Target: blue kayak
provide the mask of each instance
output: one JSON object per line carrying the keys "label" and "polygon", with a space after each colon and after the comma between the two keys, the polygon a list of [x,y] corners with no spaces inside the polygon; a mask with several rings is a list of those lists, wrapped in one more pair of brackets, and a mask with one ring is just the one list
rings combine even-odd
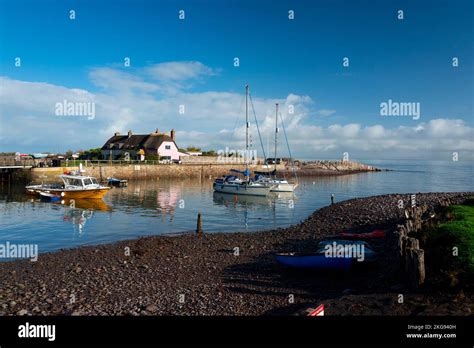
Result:
{"label": "blue kayak", "polygon": [[[328,270],[345,270],[356,264],[363,263],[372,262],[377,259],[377,255],[365,241],[354,241],[339,239],[328,239],[319,242],[315,252],[311,253],[281,253],[276,255],[276,260],[283,265],[294,268]],[[328,253],[335,256],[327,256]]]}
{"label": "blue kayak", "polygon": [[310,269],[329,270],[346,270],[350,268],[354,260],[350,257],[330,258],[325,256],[324,253],[281,253],[276,255],[276,260],[283,265],[294,268]]}

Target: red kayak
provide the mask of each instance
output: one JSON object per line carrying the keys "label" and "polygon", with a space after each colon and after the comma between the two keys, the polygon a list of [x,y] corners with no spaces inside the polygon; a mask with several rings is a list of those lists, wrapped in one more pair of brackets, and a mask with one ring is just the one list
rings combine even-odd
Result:
{"label": "red kayak", "polygon": [[385,237],[385,231],[383,230],[375,230],[371,232],[361,233],[349,233],[343,232],[338,234],[340,235],[337,236],[352,239],[366,239],[377,238],[381,238]]}

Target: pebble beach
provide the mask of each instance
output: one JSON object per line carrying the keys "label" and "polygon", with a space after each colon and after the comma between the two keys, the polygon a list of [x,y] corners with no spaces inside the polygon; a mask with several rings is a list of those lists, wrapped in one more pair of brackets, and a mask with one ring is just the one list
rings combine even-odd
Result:
{"label": "pebble beach", "polygon": [[[193,233],[170,237],[156,236],[94,246],[87,246],[41,254],[36,262],[21,260],[0,263],[0,315],[279,315],[296,315],[304,313],[305,309],[324,304],[326,315],[472,315],[474,296],[470,291],[442,292],[435,289],[411,290],[401,282],[389,259],[383,258],[373,267],[342,273],[325,273],[310,271],[297,271],[284,268],[275,261],[275,254],[281,252],[313,250],[320,239],[333,237],[340,232],[365,232],[378,228],[390,232],[403,218],[403,211],[398,208],[399,200],[409,201],[409,195],[392,194],[347,200],[319,209],[299,224],[286,228],[256,232],[234,233],[206,233],[206,222],[203,216],[203,236]],[[436,208],[441,200],[448,199],[454,204],[461,203],[474,193],[417,193],[417,203]],[[388,243],[383,238],[372,246],[383,255]],[[401,305],[397,300],[399,294],[404,294],[405,301]]]}

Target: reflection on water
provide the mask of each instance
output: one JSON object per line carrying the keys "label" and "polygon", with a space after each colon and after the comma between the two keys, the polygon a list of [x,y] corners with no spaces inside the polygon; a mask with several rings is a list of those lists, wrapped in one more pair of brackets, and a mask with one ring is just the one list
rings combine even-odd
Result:
{"label": "reflection on water", "polygon": [[162,222],[172,222],[177,208],[185,209],[186,203],[182,195],[185,189],[191,190],[196,189],[195,184],[191,185],[192,181],[188,179],[179,181],[165,180],[156,180],[129,182],[128,187],[122,188],[114,188],[108,195],[106,200],[110,202],[117,211],[121,211],[127,213],[133,212],[135,213],[139,212],[143,216],[159,216]]}
{"label": "reflection on water", "polygon": [[[277,209],[280,204],[282,209],[286,208],[292,211],[297,197],[295,193],[280,193],[272,192],[267,196],[244,196],[215,192],[213,192],[213,201],[215,205],[223,206],[229,209],[224,213],[230,215],[232,219],[241,221],[242,224],[245,230],[252,229],[252,217],[249,213],[264,210],[266,213],[265,220],[277,221]],[[261,228],[265,228],[263,225]]]}
{"label": "reflection on water", "polygon": [[74,228],[74,232],[76,233],[76,226],[77,228],[77,234],[82,235],[84,231],[85,225],[87,220],[92,218],[94,214],[93,210],[76,209],[70,208],[72,209],[67,210],[65,214],[64,213],[63,221],[71,222],[72,223]]}
{"label": "reflection on water", "polygon": [[111,207],[103,200],[97,199],[65,199],[57,203],[66,206],[73,209],[92,210],[92,211],[96,210],[101,211],[111,211]]}
{"label": "reflection on water", "polygon": [[272,192],[267,196],[252,196],[227,194],[218,192],[213,192],[213,200],[215,204],[222,205],[228,207],[230,206],[235,207],[239,205],[245,207],[258,209],[262,206],[275,207],[276,204],[281,203],[285,203],[292,204],[297,199],[296,194],[291,192],[283,193]]}
{"label": "reflection on water", "polygon": [[473,191],[472,178],[473,164],[429,163],[421,164],[412,162],[395,165],[391,162],[387,166],[400,171],[372,173],[334,177],[300,178],[300,184],[295,193],[273,193],[267,197],[239,196],[212,192],[212,181],[206,178],[180,179],[165,179],[145,181],[130,181],[128,187],[112,189],[103,200],[81,200],[57,202],[53,203],[25,195],[22,185],[0,186],[0,242],[9,241],[13,242],[38,243],[41,252],[87,244],[97,244],[133,238],[139,236],[195,231],[197,213],[202,213],[204,231],[208,233],[268,229],[290,225],[302,221],[315,210],[329,204],[331,194],[335,194],[336,201],[379,194],[442,191]]}
{"label": "reflection on water", "polygon": [[100,211],[104,212],[111,211],[111,208],[105,201],[96,199],[66,199],[59,202],[51,202],[51,204],[59,204],[65,206],[65,212],[63,217],[63,221],[72,223],[74,233],[82,236],[84,232],[87,220],[91,219],[94,215],[94,211]]}

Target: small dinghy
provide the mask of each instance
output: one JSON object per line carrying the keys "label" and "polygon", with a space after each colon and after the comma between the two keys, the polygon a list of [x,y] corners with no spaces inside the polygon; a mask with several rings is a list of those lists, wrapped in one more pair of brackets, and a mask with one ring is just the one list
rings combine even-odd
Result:
{"label": "small dinghy", "polygon": [[366,239],[381,238],[385,237],[385,231],[383,230],[375,230],[371,232],[361,233],[351,233],[343,232],[338,235],[340,237],[352,239]]}
{"label": "small dinghy", "polygon": [[[366,242],[362,241],[341,240],[334,239],[320,241],[314,253],[280,253],[276,255],[276,260],[282,265],[294,268],[324,270],[347,270],[356,264],[360,264],[375,261],[377,257],[377,255]],[[333,248],[334,256],[328,256],[327,251]]]}
{"label": "small dinghy", "polygon": [[281,253],[276,255],[276,258],[279,263],[286,266],[294,268],[308,269],[331,270],[346,270],[350,268],[353,261],[351,257],[335,258],[329,258],[324,255],[324,253]]}
{"label": "small dinghy", "polygon": [[324,250],[327,245],[332,245],[336,242],[336,245],[347,246],[364,246],[364,248],[370,248],[369,244],[367,242],[363,241],[354,240],[336,239],[324,239],[326,240],[321,240],[317,245],[316,253],[317,252],[325,251]]}
{"label": "small dinghy", "polygon": [[40,198],[47,200],[54,201],[58,201],[62,198],[59,196],[51,193],[45,192],[39,192]]}
{"label": "small dinghy", "polygon": [[109,177],[107,180],[108,185],[110,186],[121,187],[125,187],[128,185],[128,181],[124,179],[120,179]]}
{"label": "small dinghy", "polygon": [[351,248],[356,251],[358,250],[361,251],[363,250],[363,261],[357,260],[357,255],[353,255],[352,257],[356,264],[358,264],[376,261],[378,257],[378,255],[370,246],[367,242],[359,240],[330,239],[326,239],[328,240],[323,240],[319,242],[317,247],[316,252],[323,253],[325,252],[327,246],[335,246],[339,248]]}

